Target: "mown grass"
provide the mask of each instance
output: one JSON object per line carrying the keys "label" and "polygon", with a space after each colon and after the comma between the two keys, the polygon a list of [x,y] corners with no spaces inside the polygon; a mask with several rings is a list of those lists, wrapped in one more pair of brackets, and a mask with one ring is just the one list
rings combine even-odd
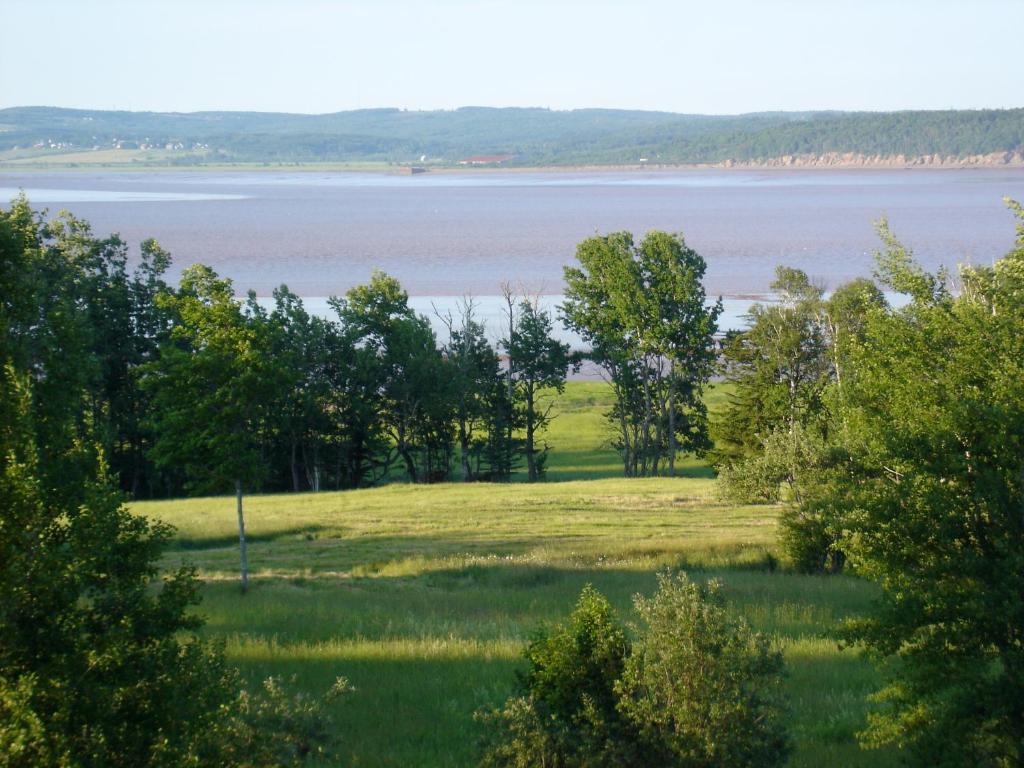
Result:
{"label": "mown grass", "polygon": [[[547,462],[549,480],[568,480],[616,477],[623,475],[622,464],[613,448],[614,433],[604,414],[613,405],[614,397],[609,386],[602,381],[570,381],[563,394],[554,398],[553,419],[542,441],[551,447]],[[714,474],[706,462],[692,456],[686,456],[677,461],[677,473],[684,477],[712,478]],[[705,402],[712,413],[724,403],[727,386],[719,385],[712,388],[706,393]]]}
{"label": "mown grass", "polygon": [[621,480],[615,455],[607,447],[599,409],[609,399],[602,383],[571,383],[550,433],[549,483],[394,486],[353,492],[249,497],[246,503],[253,581],[249,594],[241,595],[236,584],[237,539],[232,498],[213,498],[135,504],[136,511],[174,523],[179,533],[164,563],[193,562],[207,582],[202,609],[210,636],[224,638],[229,655],[252,680],[271,674],[295,677],[297,685],[312,692],[325,690],[336,675],[346,675],[358,689],[335,707],[343,747],[340,766],[473,766],[477,734],[472,715],[477,708],[502,701],[511,691],[523,646],[537,626],[565,618],[585,583],[595,584],[630,621],[632,595],[652,592],[659,568],[685,568],[698,578],[720,578],[732,608],[774,639],[787,658],[792,730],[797,746],[791,766],[874,766],[895,764],[892,753],[860,751],[854,735],[864,722],[865,696],[878,682],[872,667],[852,651],[841,651],[829,634],[842,618],[864,611],[875,593],[870,585],[850,577],[808,577],[775,568],[777,508],[739,507],[720,502],[709,469],[692,460],[685,465],[685,478]]}

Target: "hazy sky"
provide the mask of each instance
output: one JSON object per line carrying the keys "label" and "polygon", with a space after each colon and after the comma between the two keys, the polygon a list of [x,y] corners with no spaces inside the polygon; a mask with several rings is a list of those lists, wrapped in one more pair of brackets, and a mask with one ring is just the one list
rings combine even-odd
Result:
{"label": "hazy sky", "polygon": [[430,3],[401,0],[204,0],[0,0],[0,106],[33,105],[175,111],[216,109],[321,112],[380,106],[427,109],[467,105],[635,108],[704,113],[815,109],[873,110],[1024,106],[1024,0],[635,0],[626,3],[597,0],[434,0]]}

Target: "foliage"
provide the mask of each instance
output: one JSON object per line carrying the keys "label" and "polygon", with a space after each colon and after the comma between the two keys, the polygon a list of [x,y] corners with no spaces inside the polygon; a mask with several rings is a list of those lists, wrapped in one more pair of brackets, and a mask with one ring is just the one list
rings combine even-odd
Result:
{"label": "foliage", "polygon": [[701,586],[690,581],[684,573],[674,577],[662,573],[657,593],[651,599],[636,598],[636,609],[644,625],[616,689],[620,697],[619,707],[652,751],[646,764],[708,768],[719,766],[780,766],[790,753],[790,743],[782,719],[784,712],[780,684],[783,665],[781,653],[771,651],[766,637],[754,633],[744,621],[729,618],[717,582]]}
{"label": "foliage", "polygon": [[551,419],[552,402],[544,392],[562,394],[568,370],[576,364],[568,346],[552,337],[553,325],[551,315],[533,300],[522,299],[515,308],[511,292],[506,291],[508,310],[508,336],[499,343],[506,350],[508,361],[507,377],[513,410],[508,439],[511,444],[513,438],[511,426],[520,426],[524,432],[524,451],[530,482],[543,477],[546,449],[539,449],[536,444],[537,435],[546,428]]}
{"label": "foliage", "polygon": [[708,308],[702,282],[706,264],[700,256],[686,245],[682,237],[652,230],[637,247],[628,232],[590,238],[577,246],[578,267],[565,268],[566,300],[562,308],[566,324],[591,345],[590,358],[601,367],[614,389],[617,401],[608,418],[614,426],[626,476],[657,475],[663,466],[673,475],[677,452],[702,452],[709,447],[706,412],[701,395],[714,369],[714,336],[721,303]]}
{"label": "foliage", "polygon": [[843,524],[846,509],[837,505],[835,499],[809,499],[802,504],[787,506],[780,519],[780,543],[790,563],[797,572],[806,574],[839,573],[846,565],[846,556],[841,542],[845,531]]}
{"label": "foliage", "polygon": [[275,307],[269,314],[250,296],[246,309],[251,318],[265,329],[264,337],[269,337],[269,347],[263,351],[275,364],[277,371],[277,391],[273,396],[272,415],[269,420],[276,454],[269,461],[272,467],[287,466],[291,489],[297,492],[306,488],[319,492],[324,478],[325,455],[339,431],[335,418],[340,409],[335,396],[341,382],[338,374],[350,352],[344,346],[336,325],[323,318],[312,316],[304,309],[301,299],[282,285],[273,294]]}
{"label": "foliage", "polygon": [[157,359],[147,367],[143,383],[153,398],[151,416],[157,437],[151,453],[159,466],[183,469],[193,490],[201,492],[221,492],[239,482],[248,487],[259,485],[264,469],[260,460],[261,433],[266,427],[278,381],[287,374],[265,352],[269,345],[264,326],[248,318],[235,298],[230,280],[222,279],[208,267],[196,264],[183,272],[180,290],[159,295],[158,302],[174,317],[173,328]]}
{"label": "foliage", "polygon": [[799,270],[779,266],[772,287],[779,297],[777,304],[754,304],[749,311],[749,330],[728,333],[722,347],[726,380],[733,384],[729,406],[719,419],[715,429],[716,460],[726,465],[761,452],[763,442],[775,430],[792,431],[797,424],[807,426],[820,419],[824,411],[823,392],[830,380],[829,360],[824,330],[819,320],[822,309],[822,290],[812,285],[806,274]]}
{"label": "foliage", "polygon": [[0,765],[4,768],[33,768],[37,766],[57,764],[48,741],[45,723],[33,709],[32,698],[35,685],[35,676],[28,673],[11,682],[0,676]]}
{"label": "foliage", "polygon": [[714,428],[717,443],[715,452],[723,494],[737,501],[786,502],[787,508],[782,518],[782,544],[791,563],[801,572],[838,572],[846,562],[840,545],[843,511],[847,509],[850,455],[842,440],[848,425],[842,415],[847,389],[846,378],[854,351],[863,344],[869,319],[886,308],[884,296],[875,284],[862,278],[838,287],[827,299],[802,271],[779,267],[774,287],[780,295],[777,305],[755,305],[751,311],[752,326],[745,332],[729,334],[723,347],[726,374],[732,385],[728,407],[720,414]]}
{"label": "foliage", "polygon": [[653,599],[636,598],[636,607],[645,625],[632,645],[605,598],[587,585],[567,623],[537,635],[524,652],[530,668],[520,677],[520,694],[509,699],[503,707],[479,715],[488,727],[482,766],[677,766],[683,768],[780,765],[789,753],[789,742],[781,720],[781,655],[770,650],[766,639],[753,633],[745,623],[728,618],[716,583],[700,588],[681,575],[674,579],[664,574]]}
{"label": "foliage", "polygon": [[139,367],[153,356],[166,322],[152,300],[163,287],[162,276],[170,261],[154,241],[143,241],[137,269],[130,274],[127,268],[127,247],[116,235],[103,239],[94,238],[87,223],[64,213],[49,221],[33,211],[22,195],[0,214],[10,240],[5,257],[9,277],[6,293],[9,353],[17,367],[37,371],[32,407],[36,446],[42,457],[41,471],[54,473],[47,483],[74,489],[73,476],[82,481],[92,472],[89,463],[75,464],[81,456],[74,447],[86,436],[99,441],[123,489],[141,493],[165,490],[146,455],[152,439],[142,420],[149,403],[136,378]]}
{"label": "foliage", "polygon": [[442,352],[451,370],[450,393],[455,405],[455,418],[462,477],[464,481],[475,479],[500,480],[509,478],[515,466],[516,442],[512,436],[515,425],[515,415],[512,403],[512,385],[500,371],[500,360],[496,350],[486,339],[484,325],[476,320],[474,303],[468,298],[463,302],[458,325],[450,314],[442,318],[448,328],[449,341]]}
{"label": "foliage", "polygon": [[760,451],[746,459],[721,468],[719,475],[723,494],[736,501],[771,503],[778,502],[784,495],[787,500],[799,505],[805,500],[810,485],[820,479],[819,471],[828,460],[828,446],[819,432],[795,423],[791,430],[777,429],[769,432],[759,445]]}
{"label": "foliage", "polygon": [[223,162],[379,161],[408,162],[423,155],[449,163],[475,154],[514,152],[516,165],[635,164],[643,157],[659,163],[697,163],[756,160],[806,154],[857,153],[869,156],[952,157],[1019,151],[1024,144],[1023,110],[902,111],[890,113],[780,112],[730,116],[710,116],[622,110],[590,109],[555,111],[545,109],[464,107],[456,110],[415,112],[396,109],[368,109],[320,115],[214,112],[181,114],[19,107],[0,110],[0,120],[7,130],[0,134],[0,149],[32,146],[39,141],[72,143],[79,148],[147,143],[158,147],[180,143],[190,152],[170,153],[170,163]]}
{"label": "foliage", "polygon": [[[238,675],[227,666],[221,646],[204,642],[196,633],[201,623],[191,610],[198,601],[199,584],[193,569],[183,566],[160,575],[158,561],[172,534],[170,526],[129,513],[111,482],[97,435],[103,427],[91,419],[90,377],[79,376],[92,357],[90,325],[64,314],[82,295],[50,296],[54,307],[65,298],[71,303],[56,311],[39,311],[35,269],[41,259],[66,272],[76,268],[75,253],[59,233],[52,248],[25,206],[17,207],[0,221],[0,509],[0,765],[123,766],[157,767],[211,765],[262,767],[281,764],[248,746],[230,754],[225,745],[235,737],[230,718],[245,722],[250,713],[234,700]],[[62,364],[74,370],[68,375],[34,344],[63,338],[84,340],[80,346],[69,346]],[[309,709],[298,707],[293,732],[309,730]],[[88,255],[94,244],[86,230],[69,224]],[[37,440],[57,435],[64,441],[39,451]],[[284,701],[273,701],[272,710],[284,715]],[[53,394],[55,403],[40,399]],[[56,391],[57,382],[70,391]]]}
{"label": "foliage", "polygon": [[942,278],[923,274],[906,251],[886,238],[889,250],[880,260],[890,285],[914,291],[906,308],[870,315],[863,343],[854,349],[844,391],[845,441],[851,454],[846,551],[859,572],[883,586],[882,600],[871,616],[850,625],[846,636],[888,663],[889,683],[877,696],[880,705],[864,738],[868,744],[899,743],[907,745],[910,759],[917,765],[1018,765],[1024,757],[1024,654],[1020,637],[1024,621],[1024,464],[1024,368],[1024,216],[1017,207],[1018,237],[1015,249],[991,267],[963,271],[964,290],[956,297],[944,288]]}
{"label": "foliage", "polygon": [[[379,411],[382,430],[388,435],[396,457],[402,461],[409,482],[432,482],[447,479],[452,459],[452,405],[447,397],[450,372],[437,346],[435,336],[427,318],[416,315],[408,305],[408,296],[396,279],[378,271],[374,273],[369,284],[351,289],[345,299],[333,302],[350,348],[357,350],[358,366],[368,372],[371,385],[369,405]],[[389,455],[383,462],[389,467],[394,459]]]}
{"label": "foliage", "polygon": [[508,479],[525,459],[531,480],[543,475],[547,453],[537,440],[551,419],[552,393],[561,393],[572,358],[566,345],[553,340],[551,315],[528,302],[515,308],[514,331],[503,343],[513,363],[503,375],[498,354],[470,312],[458,327],[450,320],[450,340],[441,350],[428,320],[409,309],[408,296],[395,279],[381,273],[331,303],[337,318],[311,317],[300,298],[281,285],[268,309],[252,294],[240,301],[231,282],[201,264],[186,268],[176,289],[162,282],[171,257],[153,241],[143,242],[137,269],[129,273],[126,247],[116,238],[96,239],[86,223],[64,214],[49,222],[20,196],[2,216],[10,242],[9,289],[23,299],[9,314],[9,349],[19,366],[40,372],[33,388],[33,434],[50,487],[72,490],[90,476],[91,466],[77,448],[83,440],[94,441],[123,490],[142,496],[251,490],[355,488],[395,479],[399,472],[416,484],[450,479],[457,440],[462,480]]}
{"label": "foliage", "polygon": [[338,739],[325,707],[353,690],[346,678],[338,678],[322,697],[313,697],[300,692],[289,695],[278,678],[270,677],[263,681],[261,689],[251,692],[242,688],[228,713],[228,720],[222,724],[220,759],[229,764],[290,768],[303,765],[308,760],[325,758]]}
{"label": "foliage", "polygon": [[575,608],[566,623],[536,634],[524,653],[529,666],[520,680],[521,695],[510,698],[502,708],[482,714],[481,718],[489,727],[482,765],[491,768],[543,765],[574,766],[640,766],[648,764],[635,733],[619,711],[615,685],[622,675],[630,645],[607,600],[589,585],[582,592]]}

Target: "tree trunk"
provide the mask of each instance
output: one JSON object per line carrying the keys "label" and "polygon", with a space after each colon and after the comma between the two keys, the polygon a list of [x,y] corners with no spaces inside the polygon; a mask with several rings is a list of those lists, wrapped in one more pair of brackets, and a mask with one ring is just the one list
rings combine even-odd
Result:
{"label": "tree trunk", "polygon": [[293,438],[291,442],[290,467],[293,486],[293,492],[299,492],[301,485],[300,477],[297,458],[297,441]]}
{"label": "tree trunk", "polygon": [[469,446],[469,440],[466,420],[460,417],[459,424],[459,430],[462,476],[462,480],[466,482],[470,481],[472,477],[472,472],[470,463]]}
{"label": "tree trunk", "polygon": [[670,478],[675,476],[676,439],[675,418],[675,366],[673,361],[670,369],[669,386],[668,438],[668,471]]}
{"label": "tree trunk", "polygon": [[512,471],[514,451],[515,394],[515,377],[514,372],[515,362],[512,355],[512,349],[515,343],[515,319],[514,302],[510,286],[506,284],[503,288],[505,300],[507,305],[507,313],[509,334],[508,339],[507,382],[508,414],[506,441],[506,454],[508,459],[509,477],[511,477]]}
{"label": "tree trunk", "polygon": [[[624,476],[628,478],[632,476],[631,469],[631,464],[635,446],[631,445],[629,429],[624,408],[620,406],[618,409],[619,425],[620,433],[622,437],[624,470]],[[612,381],[617,401],[620,403],[624,402],[624,396],[622,392],[622,387],[616,383],[617,368],[614,367],[609,370]]]}
{"label": "tree trunk", "polygon": [[310,451],[304,443],[302,446],[301,454],[304,473],[308,487],[314,492],[319,492],[320,488],[319,443],[314,443],[312,450],[312,459],[310,456]]}
{"label": "tree trunk", "polygon": [[314,492],[319,492],[321,483],[321,475],[319,457],[319,447],[318,445],[314,447],[313,470],[314,478],[312,486]]}
{"label": "tree trunk", "polygon": [[528,472],[528,479],[531,483],[537,480],[537,472],[534,448],[534,422],[535,418],[534,407],[534,394],[531,384],[526,392],[526,452]]}
{"label": "tree trunk", "polygon": [[242,489],[242,485],[241,480],[236,480],[235,482],[237,513],[238,518],[240,549],[240,564],[241,584],[242,592],[246,593],[248,584],[248,570],[245,528],[243,512]]}
{"label": "tree trunk", "polygon": [[653,407],[650,393],[649,372],[645,361],[642,383],[643,383],[644,404],[643,431],[642,435],[643,443],[642,463],[641,464],[643,476],[649,476],[650,473],[649,469],[653,461],[653,455],[651,435],[651,424]]}
{"label": "tree trunk", "polygon": [[405,465],[406,471],[411,483],[417,483],[419,479],[414,459],[411,451],[404,443],[398,450]]}

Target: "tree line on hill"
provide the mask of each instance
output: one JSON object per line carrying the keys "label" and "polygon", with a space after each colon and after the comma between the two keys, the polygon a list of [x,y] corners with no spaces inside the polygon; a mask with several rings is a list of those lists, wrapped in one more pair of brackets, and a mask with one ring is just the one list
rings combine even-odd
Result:
{"label": "tree line on hill", "polygon": [[805,112],[715,116],[600,109],[553,111],[542,109],[470,107],[449,111],[360,110],[321,115],[229,112],[174,113],[141,113],[35,107],[0,109],[0,150],[29,149],[38,144],[69,144],[77,150],[120,145],[160,149],[166,146],[205,147],[201,152],[169,152],[165,162],[269,162],[380,161],[410,163],[423,156],[448,164],[478,154],[514,154],[513,164],[528,166],[578,164],[636,164],[642,157],[653,163],[703,163],[756,161],[791,155],[838,153],[913,157],[939,155],[945,158],[1024,150],[1024,109],[920,111],[884,113]]}

